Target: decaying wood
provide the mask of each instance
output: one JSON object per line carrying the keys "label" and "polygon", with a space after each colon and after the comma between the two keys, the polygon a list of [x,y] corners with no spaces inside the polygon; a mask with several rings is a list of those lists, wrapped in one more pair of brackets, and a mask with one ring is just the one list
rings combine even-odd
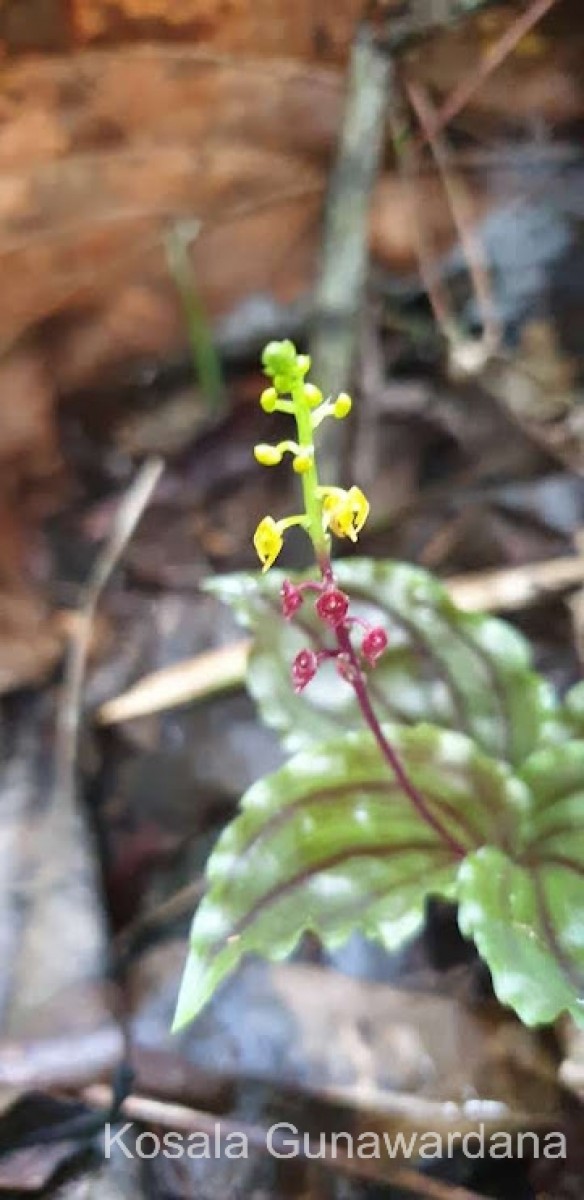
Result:
{"label": "decaying wood", "polygon": [[[332,176],[326,208],[324,240],[319,280],[316,288],[314,326],[310,345],[314,378],[327,396],[348,388],[357,338],[359,314],[361,310],[366,276],[368,215],[372,191],[381,163],[386,111],[392,83],[393,63],[369,24],[364,24],[357,33],[350,62],[345,113],[335,169]],[[323,431],[321,464],[325,478],[334,464],[339,448],[340,427],[331,422]]]}

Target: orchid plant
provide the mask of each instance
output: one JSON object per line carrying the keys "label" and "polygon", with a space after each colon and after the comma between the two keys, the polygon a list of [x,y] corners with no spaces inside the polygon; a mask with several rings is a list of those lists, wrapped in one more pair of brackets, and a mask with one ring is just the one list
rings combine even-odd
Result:
{"label": "orchid plant", "polygon": [[[277,728],[293,755],[282,769],[256,782],[242,799],[240,813],[223,832],[208,862],[208,889],[196,913],[175,1020],[177,1030],[193,1019],[227,975],[251,952],[276,960],[292,951],[304,931],[314,931],[329,948],[340,944],[356,929],[395,950],[422,926],[427,898],[438,895],[457,902],[460,930],[474,942],[489,966],[497,996],[531,1026],[552,1021],[564,1011],[584,1025],[584,684],[576,686],[562,704],[532,666],[529,646],[512,627],[492,617],[459,610],[437,579],[409,564],[349,558],[332,565],[332,538],[356,540],[368,517],[369,503],[360,488],[321,484],[314,435],[325,419],[345,419],[353,407],[348,394],[326,399],[307,378],[311,361],[288,341],[268,344],[262,362],[270,383],[259,400],[264,411],[288,414],[295,423],[295,438],[254,447],[258,463],[274,468],[288,455],[301,483],[303,511],[289,517],[264,516],[253,535],[262,573],[221,576],[209,585],[253,632],[247,683],[266,721]],[[291,578],[274,568],[289,528],[302,528],[314,548],[314,570]]]}

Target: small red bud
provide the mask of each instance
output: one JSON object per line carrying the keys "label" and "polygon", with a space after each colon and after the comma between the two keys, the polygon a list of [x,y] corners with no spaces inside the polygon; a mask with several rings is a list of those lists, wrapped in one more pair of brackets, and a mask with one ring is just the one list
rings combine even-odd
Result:
{"label": "small red bud", "polygon": [[319,663],[318,655],[310,649],[303,649],[295,657],[292,667],[292,678],[295,692],[300,693],[315,676]]}
{"label": "small red bud", "polygon": [[384,652],[388,644],[388,640],[387,635],[384,629],[380,627],[372,627],[366,634],[363,639],[361,646],[361,651],[371,666],[375,666],[378,659]]}
{"label": "small red bud", "polygon": [[342,592],[335,588],[327,588],[318,599],[316,605],[316,611],[321,619],[334,628],[343,623],[347,614],[349,606],[349,598]]}
{"label": "small red bud", "polygon": [[283,616],[287,619],[291,619],[303,603],[303,598],[300,589],[286,579],[283,582],[281,588],[281,600]]}

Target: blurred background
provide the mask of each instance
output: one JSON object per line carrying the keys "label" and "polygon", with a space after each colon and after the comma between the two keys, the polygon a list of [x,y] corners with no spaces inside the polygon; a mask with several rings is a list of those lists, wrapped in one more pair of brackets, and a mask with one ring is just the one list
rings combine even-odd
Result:
{"label": "blurred background", "polygon": [[[333,956],[308,939],[290,964],[248,964],[180,1039],[168,1035],[190,925],[210,847],[249,784],[283,760],[275,735],[261,726],[243,689],[246,646],[229,612],[199,588],[211,573],[256,566],[250,536],[264,512],[287,512],[294,484],[287,473],[258,471],[250,447],[279,429],[259,408],[261,346],[270,338],[289,337],[313,355],[313,379],[327,392],[347,388],[356,399],[347,440],[340,424],[323,443],[324,477],[364,488],[373,510],[359,550],[423,565],[448,580],[468,607],[502,613],[532,640],[538,668],[562,691],[580,678],[584,659],[584,408],[582,397],[584,286],[584,23],[580,0],[482,3],[477,0],[296,0],[0,0],[0,951],[0,1191],[64,1197],[331,1198],[577,1197],[584,1177],[576,1106],[584,1075],[582,1045],[569,1027],[538,1037],[490,1005],[490,983],[445,906],[432,906],[423,936],[394,958],[357,939]],[[474,1100],[476,1120],[495,1097],[515,1128],[558,1119],[571,1135],[566,1163],[436,1163],[427,1175],[355,1177],[345,1166],[274,1162],[261,1149],[265,1127],[285,1119],[306,1130],[432,1128],[446,1101]],[[98,1130],[128,1062],[138,1130],[173,1128],[171,1104],[187,1106],[193,1130],[220,1117],[251,1126],[257,1144],[247,1161],[103,1161]],[[305,546],[290,539],[285,563],[306,566]]]}

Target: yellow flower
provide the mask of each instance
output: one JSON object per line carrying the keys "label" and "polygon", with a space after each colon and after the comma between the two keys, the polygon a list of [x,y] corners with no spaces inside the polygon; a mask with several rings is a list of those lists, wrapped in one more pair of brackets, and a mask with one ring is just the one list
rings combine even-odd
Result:
{"label": "yellow flower", "polygon": [[283,546],[283,538],[279,524],[269,515],[261,520],[256,529],[253,540],[254,546],[262,565],[262,569],[264,573],[273,565]]}
{"label": "yellow flower", "polygon": [[265,466],[271,466],[278,465],[282,460],[282,449],[278,446],[260,443],[254,447],[254,455],[258,463]]}
{"label": "yellow flower", "polygon": [[323,489],[323,515],[325,528],[329,528],[337,537],[347,537],[355,543],[358,534],[365,524],[369,511],[369,503],[363,492],[357,486],[353,486],[347,491],[334,488]]}

